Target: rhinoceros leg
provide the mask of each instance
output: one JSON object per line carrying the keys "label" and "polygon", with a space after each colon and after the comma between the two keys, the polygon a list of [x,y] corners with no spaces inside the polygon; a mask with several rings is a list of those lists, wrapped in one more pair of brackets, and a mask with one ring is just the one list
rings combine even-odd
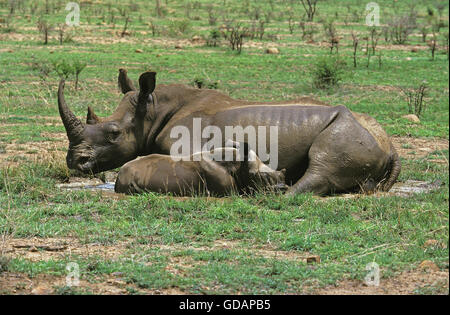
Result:
{"label": "rhinoceros leg", "polygon": [[384,152],[374,137],[356,121],[350,111],[344,107],[341,107],[338,115],[334,121],[318,135],[310,148],[308,155],[309,161],[307,170],[300,180],[290,188],[287,194],[292,194],[308,192],[312,192],[319,195],[340,192],[354,191],[360,189],[364,189],[366,185],[374,187],[373,183],[378,183],[384,175],[390,160],[388,152]]}
{"label": "rhinoceros leg", "polygon": [[330,185],[324,177],[319,174],[315,174],[311,172],[307,171],[301,179],[292,186],[289,189],[286,193],[286,195],[291,195],[311,192],[315,194],[321,195],[328,194],[331,190]]}

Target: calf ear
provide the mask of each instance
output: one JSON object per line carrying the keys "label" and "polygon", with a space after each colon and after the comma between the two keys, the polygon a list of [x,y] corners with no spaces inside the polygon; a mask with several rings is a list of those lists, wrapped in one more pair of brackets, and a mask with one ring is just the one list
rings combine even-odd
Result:
{"label": "calf ear", "polygon": [[86,122],[88,124],[95,124],[99,122],[100,120],[96,114],[94,112],[90,106],[88,106],[88,110]]}
{"label": "calf ear", "polygon": [[136,91],[136,89],[133,84],[131,80],[127,75],[127,70],[121,68],[120,70],[119,68],[118,85],[120,90],[121,90],[123,94],[125,94],[130,91]]}

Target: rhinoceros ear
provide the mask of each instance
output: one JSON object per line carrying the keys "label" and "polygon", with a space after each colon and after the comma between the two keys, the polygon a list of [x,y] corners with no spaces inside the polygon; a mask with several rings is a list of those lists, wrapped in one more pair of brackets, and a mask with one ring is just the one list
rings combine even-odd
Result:
{"label": "rhinoceros ear", "polygon": [[136,91],[136,89],[133,84],[131,80],[127,75],[127,70],[121,68],[120,70],[119,68],[118,85],[120,90],[121,90],[123,94],[125,94],[130,91]]}
{"label": "rhinoceros ear", "polygon": [[156,73],[154,72],[146,72],[141,75],[139,79],[139,83],[140,89],[138,99],[138,106],[146,106],[150,99],[150,94],[154,91],[156,84]]}
{"label": "rhinoceros ear", "polygon": [[101,121],[100,120],[99,118],[94,112],[90,106],[88,106],[88,110],[86,122],[88,124],[96,124]]}
{"label": "rhinoceros ear", "polygon": [[139,81],[140,91],[139,95],[147,95],[151,94],[154,90],[156,85],[156,72],[145,72],[140,76]]}

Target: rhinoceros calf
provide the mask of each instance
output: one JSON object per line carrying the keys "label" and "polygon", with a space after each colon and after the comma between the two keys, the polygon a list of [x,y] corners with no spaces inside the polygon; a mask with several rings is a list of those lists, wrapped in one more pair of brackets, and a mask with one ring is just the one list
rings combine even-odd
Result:
{"label": "rhinoceros calf", "polygon": [[[213,126],[224,134],[228,126],[250,126],[257,129],[276,126],[278,131],[277,138],[268,142],[266,148],[270,148],[276,141],[278,159],[277,170],[286,169],[286,184],[291,185],[288,194],[308,192],[322,194],[377,189],[388,191],[396,181],[401,168],[400,160],[387,134],[377,122],[369,116],[352,112],[343,106],[332,106],[307,98],[287,102],[261,103],[233,99],[215,90],[200,90],[177,84],[156,86],[156,72],[144,72],[139,79],[139,92],[135,87],[124,69],[119,70],[119,84],[124,96],[114,113],[107,118],[98,118],[90,108],[85,125],[70,110],[64,99],[64,80],[60,82],[58,93],[59,111],[69,139],[67,166],[87,173],[98,172],[118,167],[141,156],[152,154],[170,154],[172,146],[178,141],[171,136],[173,129],[181,126],[193,133],[195,120],[201,119],[204,126]],[[256,134],[256,143],[268,136]],[[204,137],[201,148],[212,139]],[[191,148],[191,153],[200,152]],[[224,139],[219,147],[225,146]],[[262,157],[258,147],[258,155]]]}
{"label": "rhinoceros calf", "polygon": [[[270,190],[281,190],[285,188],[285,170],[279,171],[272,170],[259,159],[254,151],[244,152],[244,156],[238,159],[240,149],[229,147],[215,149],[211,151],[195,153],[184,160],[179,160],[174,156],[154,154],[138,158],[125,164],[120,170],[115,185],[115,192],[131,194],[146,192],[170,193],[177,196],[193,196],[201,194],[219,196],[229,195],[234,192],[238,193],[269,189]],[[232,157],[230,161],[226,161],[227,156]]]}

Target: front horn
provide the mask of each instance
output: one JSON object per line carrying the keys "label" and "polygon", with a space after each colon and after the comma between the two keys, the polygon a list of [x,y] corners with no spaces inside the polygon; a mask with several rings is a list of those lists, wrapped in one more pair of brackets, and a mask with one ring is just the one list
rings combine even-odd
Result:
{"label": "front horn", "polygon": [[65,128],[68,137],[70,142],[76,141],[80,139],[83,131],[84,127],[82,123],[71,111],[66,104],[64,96],[64,92],[65,80],[62,78],[59,84],[58,95],[58,104],[59,112]]}

